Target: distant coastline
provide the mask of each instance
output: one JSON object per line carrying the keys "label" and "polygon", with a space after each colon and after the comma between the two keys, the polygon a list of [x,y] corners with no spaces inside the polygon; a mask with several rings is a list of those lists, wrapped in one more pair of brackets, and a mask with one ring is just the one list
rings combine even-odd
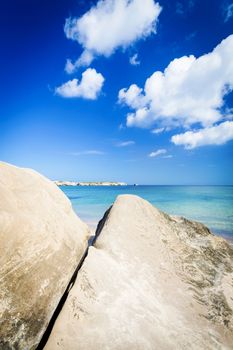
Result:
{"label": "distant coastline", "polygon": [[127,186],[127,183],[123,182],[111,182],[107,181],[99,182],[85,182],[67,181],[63,181],[57,180],[53,182],[58,186]]}

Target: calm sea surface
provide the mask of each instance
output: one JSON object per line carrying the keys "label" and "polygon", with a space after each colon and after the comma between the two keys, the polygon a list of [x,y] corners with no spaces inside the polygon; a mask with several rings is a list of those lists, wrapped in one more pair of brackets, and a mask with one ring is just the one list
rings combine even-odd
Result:
{"label": "calm sea surface", "polygon": [[90,226],[95,226],[102,217],[105,212],[119,194],[133,194],[138,195],[147,200],[153,205],[170,214],[177,215],[181,215],[201,222],[205,224],[214,232],[220,235],[233,239],[233,186],[140,186],[82,187],[62,186],[61,188],[71,201],[74,209],[81,219],[85,220]]}

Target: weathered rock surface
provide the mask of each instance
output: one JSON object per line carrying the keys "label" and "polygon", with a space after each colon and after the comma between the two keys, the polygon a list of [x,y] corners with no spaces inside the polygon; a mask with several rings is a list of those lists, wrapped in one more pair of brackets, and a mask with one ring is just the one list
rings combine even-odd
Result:
{"label": "weathered rock surface", "polygon": [[58,187],[50,181],[32,170],[19,168],[0,162],[0,349],[34,349],[42,336],[53,313],[60,299],[86,248],[89,234],[88,228],[74,213],[69,201]]}
{"label": "weathered rock surface", "polygon": [[171,217],[161,212],[139,197],[125,195],[118,197],[104,222],[103,228],[96,242],[95,247],[91,247],[67,300],[56,322],[45,349],[50,350],[60,349],[73,350],[115,350],[206,349],[233,349],[233,249],[224,239],[212,235],[206,227],[199,223],[180,218]]}

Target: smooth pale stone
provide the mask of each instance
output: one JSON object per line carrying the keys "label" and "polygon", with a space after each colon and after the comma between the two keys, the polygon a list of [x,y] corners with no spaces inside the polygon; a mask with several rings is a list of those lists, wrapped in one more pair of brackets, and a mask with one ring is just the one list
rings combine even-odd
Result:
{"label": "smooth pale stone", "polygon": [[233,300],[232,271],[233,250],[224,239],[212,235],[206,227],[199,223],[189,221],[183,218],[173,218],[161,212],[144,200],[136,196],[123,195],[118,197],[104,223],[103,228],[96,242],[95,247],[91,247],[75,283],[59,316],[46,346],[46,350],[64,349],[69,350],[115,350],[204,349],[233,349],[233,325],[232,314]]}
{"label": "smooth pale stone", "polygon": [[18,168],[5,163],[0,163],[0,349],[34,349],[37,345],[43,334],[51,317],[63,294],[86,248],[89,235],[88,227],[75,214],[68,199],[58,187],[49,180],[32,170]]}

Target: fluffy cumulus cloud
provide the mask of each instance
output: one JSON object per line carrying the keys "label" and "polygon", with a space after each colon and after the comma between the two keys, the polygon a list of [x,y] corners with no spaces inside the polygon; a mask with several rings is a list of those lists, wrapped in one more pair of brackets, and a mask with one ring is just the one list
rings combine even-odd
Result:
{"label": "fluffy cumulus cloud", "polygon": [[68,59],[66,66],[67,73],[73,72],[78,66],[88,66],[96,56],[102,55],[106,57],[110,56],[117,48],[125,48],[140,39],[148,36],[153,33],[156,33],[156,25],[161,9],[160,5],[152,0],[99,0],[95,6],[94,6],[80,18],[67,18],[64,29],[67,38],[71,39],[78,42],[82,46],[84,50],[78,60],[74,64]]}
{"label": "fluffy cumulus cloud", "polygon": [[202,146],[207,145],[220,145],[225,143],[228,141],[233,139],[233,121],[226,121],[218,125],[207,128],[201,129],[197,131],[188,131],[182,134],[174,135],[172,138],[172,142],[177,145],[184,145],[186,149],[191,149]]}
{"label": "fluffy cumulus cloud", "polygon": [[177,127],[189,128],[193,125],[198,124],[204,128],[212,126],[222,121],[222,119],[228,117],[224,113],[224,98],[233,88],[233,62],[232,58],[233,46],[233,35],[230,35],[217,46],[212,52],[196,58],[192,55],[174,59],[163,72],[159,71],[154,72],[146,81],[143,89],[134,84],[127,89],[121,89],[119,92],[119,102],[125,104],[131,108],[132,112],[127,115],[127,126],[148,127],[155,125],[159,128],[166,127],[170,128]]}
{"label": "fluffy cumulus cloud", "polygon": [[157,157],[159,156],[167,153],[167,150],[165,149],[158,149],[158,150],[151,152],[148,156],[152,158]]}
{"label": "fluffy cumulus cloud", "polygon": [[142,107],[147,104],[146,96],[143,95],[143,89],[139,88],[136,84],[132,84],[127,91],[125,88],[120,90],[118,96],[118,101],[119,103],[123,103],[136,110],[143,109],[140,107]]}
{"label": "fluffy cumulus cloud", "polygon": [[56,94],[57,94],[65,98],[81,98],[95,100],[99,94],[102,88],[104,82],[104,78],[101,73],[97,73],[95,69],[88,68],[87,70],[82,73],[82,77],[80,82],[76,79],[70,80],[62,85],[56,88],[55,90]]}

